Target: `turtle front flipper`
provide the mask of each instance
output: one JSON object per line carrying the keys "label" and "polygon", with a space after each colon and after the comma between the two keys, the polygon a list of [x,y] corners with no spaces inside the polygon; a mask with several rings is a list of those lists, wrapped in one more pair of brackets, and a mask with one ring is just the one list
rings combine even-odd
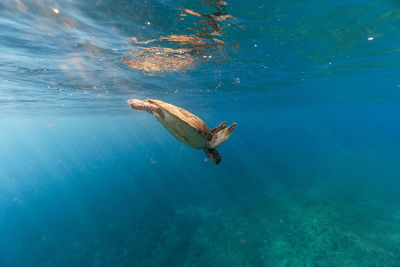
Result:
{"label": "turtle front flipper", "polygon": [[221,160],[221,158],[219,154],[216,149],[213,149],[205,148],[203,149],[208,158],[216,164],[219,164]]}
{"label": "turtle front flipper", "polygon": [[227,124],[225,120],[224,122],[220,123],[218,126],[211,130],[211,133],[214,134],[219,131],[226,128]]}
{"label": "turtle front flipper", "polygon": [[236,123],[233,123],[232,125],[227,128],[221,130],[213,134],[208,146],[210,148],[215,148],[217,147],[227,140],[231,135],[236,126]]}
{"label": "turtle front flipper", "polygon": [[130,99],[129,98],[128,103],[132,109],[141,110],[147,111],[147,112],[151,113],[155,112],[158,113],[160,112],[160,108],[157,105],[150,103],[149,102],[136,99]]}

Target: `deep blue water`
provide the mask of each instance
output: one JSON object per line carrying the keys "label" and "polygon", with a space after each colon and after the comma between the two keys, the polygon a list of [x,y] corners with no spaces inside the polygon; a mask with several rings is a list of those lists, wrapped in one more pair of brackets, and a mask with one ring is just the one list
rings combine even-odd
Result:
{"label": "deep blue water", "polygon": [[[396,1],[255,1],[184,0],[110,1],[54,1],[2,0],[0,7],[0,266],[346,266],[400,266],[400,75],[400,3]],[[151,114],[130,109],[126,101],[130,98],[155,98],[182,107],[199,116],[212,128],[222,121],[237,122],[237,127],[229,140],[218,148],[222,161],[218,166],[207,160],[203,152],[186,146],[173,138]]]}

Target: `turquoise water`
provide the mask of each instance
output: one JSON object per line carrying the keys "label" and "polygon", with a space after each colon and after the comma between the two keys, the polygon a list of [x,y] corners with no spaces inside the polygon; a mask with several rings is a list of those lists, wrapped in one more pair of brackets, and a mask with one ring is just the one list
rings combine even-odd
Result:
{"label": "turquoise water", "polygon": [[[0,254],[0,266],[345,266],[400,266],[400,117],[399,113],[400,65],[400,4],[396,1],[329,1],[322,3],[311,1],[179,1],[169,0],[127,1],[49,1],[5,0],[0,3]],[[229,141],[217,148],[223,160],[218,166],[207,160],[203,151],[190,148],[173,138],[151,114],[130,109],[126,102],[128,98],[160,99],[186,109],[201,117],[211,129],[223,121],[238,124]]]}

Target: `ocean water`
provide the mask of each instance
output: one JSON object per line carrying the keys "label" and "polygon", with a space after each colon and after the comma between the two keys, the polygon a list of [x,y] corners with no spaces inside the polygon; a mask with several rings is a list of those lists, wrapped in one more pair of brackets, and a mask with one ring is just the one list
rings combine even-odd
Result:
{"label": "ocean water", "polygon": [[[0,8],[0,266],[271,266],[400,266],[400,25],[400,2],[391,0],[301,1],[175,0],[89,0],[85,1],[1,0]],[[200,116],[211,129],[223,121],[238,124],[229,140],[217,148],[223,160],[217,166],[207,159],[203,151],[190,148],[177,140],[150,114],[131,109],[126,102],[131,98],[164,100]]]}

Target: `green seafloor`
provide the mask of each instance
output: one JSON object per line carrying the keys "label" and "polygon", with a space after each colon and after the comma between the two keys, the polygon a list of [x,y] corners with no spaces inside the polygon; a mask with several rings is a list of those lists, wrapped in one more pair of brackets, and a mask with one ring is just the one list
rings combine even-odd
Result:
{"label": "green seafloor", "polygon": [[[280,107],[257,113],[229,111],[239,124],[230,141],[220,148],[223,162],[216,166],[206,159],[202,152],[186,147],[170,136],[155,119],[147,114],[99,117],[50,117],[2,119],[1,123],[9,127],[1,133],[1,151],[7,151],[7,164],[2,162],[0,240],[1,266],[397,266],[400,258],[400,227],[399,182],[397,178],[399,154],[398,149],[399,119],[388,106],[380,103],[362,107],[349,115],[349,107],[338,110],[338,105],[284,109]],[[210,122],[221,115],[229,120],[230,116],[222,110],[214,109],[204,119]],[[248,120],[249,115],[258,123]],[[386,119],[380,120],[383,113]]]}
{"label": "green seafloor", "polygon": [[[176,0],[118,0],[56,1],[0,0],[0,267],[83,266],[185,267],[310,266],[389,267],[400,266],[400,48],[400,3],[392,0],[300,1]],[[170,135],[151,114],[131,109],[126,102],[130,99],[159,99],[186,109],[201,118],[211,129],[223,121],[238,123],[233,135],[218,148],[222,161],[217,165],[208,160],[203,152],[184,145]]]}

